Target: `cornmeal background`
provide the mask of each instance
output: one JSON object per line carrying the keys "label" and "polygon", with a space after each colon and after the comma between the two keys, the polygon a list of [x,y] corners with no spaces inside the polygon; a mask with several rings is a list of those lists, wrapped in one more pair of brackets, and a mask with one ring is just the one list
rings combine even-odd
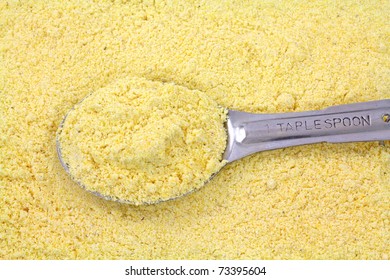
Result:
{"label": "cornmeal background", "polygon": [[58,161],[55,145],[55,132],[65,113],[86,95],[120,78],[137,76],[156,81],[168,82],[205,92],[225,107],[259,113],[284,112],[320,109],[331,105],[390,98],[390,27],[390,1],[295,1],[2,1],[0,6],[0,259],[388,259],[390,248],[389,214],[390,180],[390,143],[319,144],[260,153],[227,165],[209,184],[187,197],[153,206],[132,206],[109,202],[94,196],[73,183]]}

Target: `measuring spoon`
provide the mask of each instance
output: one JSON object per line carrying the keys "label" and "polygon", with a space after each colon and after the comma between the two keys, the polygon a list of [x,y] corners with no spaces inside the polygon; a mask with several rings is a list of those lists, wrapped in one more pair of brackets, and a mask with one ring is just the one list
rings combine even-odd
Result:
{"label": "measuring spoon", "polygon": [[[330,143],[336,143],[390,140],[390,99],[334,106],[321,110],[313,111],[271,114],[256,114],[233,110],[228,110],[228,117],[225,125],[228,137],[226,148],[222,159],[229,163],[258,152],[295,146],[325,142]],[[59,160],[66,171],[71,175],[68,167],[61,154],[61,144],[57,133],[56,144]],[[109,200],[114,200],[122,203],[135,204],[134,202],[106,196],[96,192],[90,191],[96,195]],[[155,204],[160,202],[177,198],[183,195],[167,199],[152,201],[143,201],[142,204]],[[215,174],[210,174],[210,178],[205,183],[211,180]],[[66,119],[66,115],[60,126],[60,129]],[[86,189],[81,183],[77,182],[81,186]]]}

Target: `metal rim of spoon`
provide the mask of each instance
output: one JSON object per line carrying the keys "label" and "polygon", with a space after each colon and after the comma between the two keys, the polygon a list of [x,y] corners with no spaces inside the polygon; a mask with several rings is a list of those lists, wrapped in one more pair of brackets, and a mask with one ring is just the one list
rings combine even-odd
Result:
{"label": "metal rim of spoon", "polygon": [[[317,143],[337,143],[379,141],[390,140],[390,99],[372,101],[333,106],[322,110],[299,112],[267,114],[256,114],[232,110],[228,110],[228,116],[225,125],[228,137],[226,148],[222,158],[229,163],[258,152]],[[66,119],[66,115],[60,125],[56,140],[56,148],[61,165],[77,184],[86,190],[104,199],[129,204],[140,204],[134,202],[104,195],[94,191],[89,190],[73,177],[69,170],[68,164],[63,160],[59,135]],[[156,204],[161,202],[175,199],[190,194],[195,190],[185,194],[167,199],[154,201],[143,201],[142,205]],[[218,172],[211,175],[205,184],[209,182]]]}

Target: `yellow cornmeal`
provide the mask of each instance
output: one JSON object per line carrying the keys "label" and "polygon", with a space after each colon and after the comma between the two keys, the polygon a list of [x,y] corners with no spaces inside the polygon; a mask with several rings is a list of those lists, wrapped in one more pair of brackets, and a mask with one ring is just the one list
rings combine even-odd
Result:
{"label": "yellow cornmeal", "polygon": [[150,206],[132,206],[104,200],[80,188],[64,171],[57,157],[55,141],[56,131],[64,115],[85,96],[122,78],[139,77],[154,81],[167,82],[205,93],[223,107],[257,113],[268,113],[313,110],[339,104],[390,98],[389,1],[223,1],[112,1],[36,1],[0,1],[0,258],[5,259],[388,259],[390,250],[390,143],[319,144],[260,153],[227,165],[216,177],[198,191],[179,199]]}
{"label": "yellow cornmeal", "polygon": [[219,171],[226,162],[221,159],[228,141],[224,126],[227,110],[221,107],[207,95],[178,86],[148,81],[144,79],[121,80],[86,97],[68,113],[58,133],[62,159],[68,166],[69,174],[86,189],[111,199],[128,202],[136,205],[160,202],[186,194],[203,186],[213,174]]}

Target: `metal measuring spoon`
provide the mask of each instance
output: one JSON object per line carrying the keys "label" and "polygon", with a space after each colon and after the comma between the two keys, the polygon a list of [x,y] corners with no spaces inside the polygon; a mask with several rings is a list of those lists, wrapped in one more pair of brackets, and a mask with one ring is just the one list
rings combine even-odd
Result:
{"label": "metal measuring spoon", "polygon": [[[390,140],[390,99],[334,106],[322,110],[301,112],[270,114],[256,114],[232,110],[228,110],[228,117],[225,125],[228,137],[227,145],[222,159],[229,163],[258,152],[295,146],[325,142],[330,143],[335,143]],[[59,134],[56,136],[56,146],[59,159],[66,172],[71,175],[68,165],[64,160],[61,153],[61,144],[59,140]],[[123,203],[134,204],[134,202],[106,196],[94,191],[89,190],[79,182],[74,180],[83,188],[102,198]],[[151,201],[144,201],[143,204],[154,204],[183,196],[183,195],[163,200]],[[60,125],[60,131],[66,119],[66,115]],[[205,184],[209,182],[216,174],[212,174]],[[194,191],[189,191],[186,195]]]}

